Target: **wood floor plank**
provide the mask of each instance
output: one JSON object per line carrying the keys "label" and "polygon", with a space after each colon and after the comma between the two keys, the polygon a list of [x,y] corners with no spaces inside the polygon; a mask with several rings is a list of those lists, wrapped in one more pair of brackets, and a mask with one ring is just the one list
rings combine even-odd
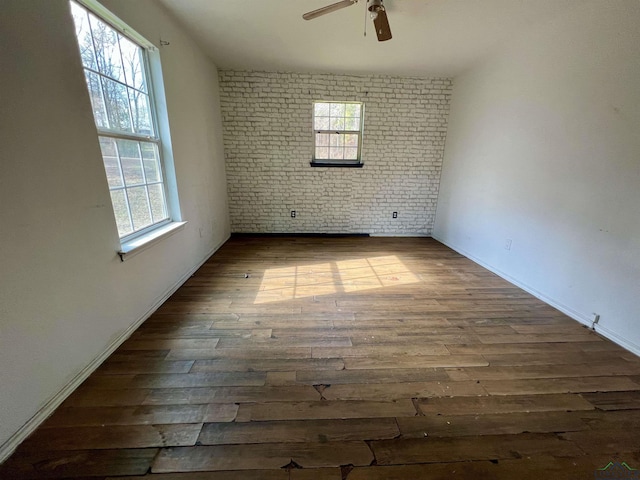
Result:
{"label": "wood floor plank", "polygon": [[554,434],[521,434],[519,435],[500,435],[477,437],[457,437],[410,439],[400,439],[376,441],[371,443],[378,465],[383,465],[483,460],[497,460],[519,458],[527,456],[545,455],[564,456],[579,456],[584,453],[573,443],[562,440]]}
{"label": "wood floor plank", "polygon": [[296,380],[301,383],[309,384],[313,385],[318,384],[329,384],[333,385],[344,384],[373,384],[407,382],[434,381],[440,380],[443,381],[449,380],[447,373],[442,369],[430,368],[394,369],[385,368],[381,369],[335,370],[298,370],[296,373]]}
{"label": "wood floor plank", "polygon": [[135,378],[135,374],[127,375],[123,374],[113,375],[103,375],[96,372],[85,380],[79,388],[78,391],[93,389],[94,390],[104,389],[111,390],[128,389]]}
{"label": "wood floor plank", "polygon": [[511,328],[521,334],[547,334],[549,333],[578,334],[593,335],[592,331],[583,325],[574,322],[572,323],[537,325],[512,325]]}
{"label": "wood floor plank", "polygon": [[619,347],[610,342],[570,342],[564,343],[560,342],[550,343],[516,343],[512,343],[476,344],[478,343],[458,344],[453,343],[445,345],[451,354],[534,354],[541,355],[548,352],[555,353],[563,353],[569,351],[580,351],[584,352],[601,351],[621,351]]}
{"label": "wood floor plank", "polygon": [[632,452],[636,452],[640,451],[640,438],[637,434],[637,430],[633,430],[621,428],[609,429],[587,430],[580,432],[569,432],[560,434],[562,439],[572,442],[589,455],[606,453],[615,454],[627,451]]}
{"label": "wood floor plank", "polygon": [[483,354],[484,358],[488,361],[490,366],[510,366],[533,365],[557,365],[594,364],[600,362],[617,361],[623,357],[617,352],[607,351],[596,352],[572,351],[564,351],[562,352],[547,352],[543,355],[536,353],[496,354],[491,354],[487,353]]}
{"label": "wood floor plank", "polygon": [[508,380],[490,380],[482,381],[483,386],[489,394],[494,395],[542,394],[555,393],[575,393],[588,392],[640,390],[640,384],[634,382],[627,377],[620,376],[616,377],[593,377],[571,378],[528,379]]}
{"label": "wood floor plank", "polygon": [[462,370],[469,375],[472,379],[483,380],[501,380],[536,378],[540,379],[545,378],[550,378],[604,376],[609,375],[615,376],[618,375],[627,376],[636,374],[640,371],[640,366],[631,363],[621,359],[617,360],[611,360],[605,364],[568,364],[501,366],[498,367],[490,366],[486,368],[470,367],[466,367]]}
{"label": "wood floor plank", "polygon": [[204,425],[198,439],[199,444],[206,445],[215,445],[253,443],[331,442],[383,439],[389,439],[400,435],[395,418],[364,418],[360,419],[299,420],[289,421],[273,421],[238,423],[209,423]]}
{"label": "wood floor plank", "polygon": [[119,448],[111,450],[55,451],[43,451],[30,453],[23,455],[15,455],[6,462],[0,466],[0,478],[15,479],[91,477],[125,475],[143,475],[150,469],[151,465],[159,450],[158,448],[132,449]]}
{"label": "wood floor plank", "polygon": [[345,368],[349,370],[362,369],[398,369],[446,367],[481,367],[488,366],[489,362],[481,355],[457,355],[427,356],[408,356],[388,358],[375,357],[371,355],[363,358],[348,358],[344,360]]}
{"label": "wood floor plank", "polygon": [[607,411],[600,410],[588,411],[578,413],[584,422],[589,425],[590,429],[597,431],[600,430],[613,430],[619,428],[624,428],[637,431],[640,427],[640,409],[635,409],[631,410]]}
{"label": "wood floor plank", "polygon": [[316,469],[291,469],[289,480],[343,480],[342,472],[341,468],[320,468]]}
{"label": "wood floor plank", "polygon": [[191,370],[193,373],[202,372],[262,372],[305,371],[342,370],[346,367],[343,360],[338,358],[324,359],[269,359],[263,358],[259,359],[247,358],[243,359],[227,359],[199,360],[195,361]]}
{"label": "wood floor plank", "polygon": [[118,351],[123,352],[134,350],[154,350],[177,349],[214,349],[218,343],[219,338],[178,338],[156,339],[152,340],[144,339],[137,339],[133,338],[128,340],[121,345]]}
{"label": "wood floor plank", "polygon": [[206,404],[214,402],[217,391],[217,389],[212,387],[199,387],[183,388],[173,388],[147,389],[146,392],[148,392],[143,401],[143,405],[195,405]]}
{"label": "wood floor plank", "polygon": [[316,336],[314,337],[285,337],[262,339],[221,338],[217,346],[219,349],[230,348],[265,346],[275,349],[279,348],[296,347],[347,347],[352,345],[350,337],[343,337],[327,338],[323,336]]}
{"label": "wood floor plank", "polygon": [[117,350],[109,357],[109,361],[123,362],[126,361],[136,361],[144,359],[152,359],[165,360],[170,351],[169,349],[161,349],[155,350],[130,350],[124,351]]}
{"label": "wood floor plank", "polygon": [[603,342],[602,338],[594,333],[579,333],[575,334],[555,333],[542,333],[538,334],[501,335],[478,335],[479,341],[486,344],[507,343],[559,343],[582,342]]}
{"label": "wood floor plank", "polygon": [[142,405],[145,399],[150,392],[149,389],[136,388],[114,389],[97,389],[81,387],[76,391],[62,403],[62,408],[70,407],[107,406],[123,406]]}
{"label": "wood floor plank", "polygon": [[436,356],[440,358],[445,355],[451,354],[445,345],[435,344],[421,344],[419,345],[383,346],[379,345],[373,346],[367,345],[363,346],[341,347],[320,347],[312,348],[312,354],[313,358],[335,358],[358,357],[366,357],[374,355],[384,358],[389,357],[396,357],[408,355],[425,356]]}
{"label": "wood floor plank", "polygon": [[484,386],[474,381],[467,382],[461,381],[436,381],[432,382],[416,382],[394,383],[332,385],[323,392],[325,398],[331,400],[356,400],[360,399],[371,400],[395,400],[405,398],[415,398],[461,396],[471,396],[488,395]]}
{"label": "wood floor plank", "polygon": [[99,367],[96,371],[100,375],[111,374],[136,374],[159,373],[187,373],[192,369],[195,360],[181,361],[153,360],[147,359],[141,360],[126,360],[122,361],[114,360],[109,360]]}
{"label": "wood floor plank", "polygon": [[203,417],[203,422],[233,422],[237,416],[239,405],[237,404],[210,404],[206,406],[206,411]]}
{"label": "wood floor plank", "polygon": [[343,401],[286,402],[278,402],[247,404],[240,404],[238,415],[247,421],[294,420],[369,418],[380,418],[410,416],[415,416],[417,413],[411,400],[405,399],[397,401],[365,401],[361,400]]}
{"label": "wood floor plank", "polygon": [[475,415],[521,413],[532,412],[575,411],[586,411],[594,409],[594,405],[578,394],[546,394],[535,395],[482,396],[468,397],[438,397],[418,399],[416,401],[421,413],[425,415]]}
{"label": "wood floor plank", "polygon": [[[226,359],[243,359],[248,358],[255,359],[259,358],[270,359],[294,359],[311,358],[311,347],[298,347],[274,349],[269,347],[242,347],[240,348],[200,349],[171,349],[166,356],[166,360],[203,360]],[[340,355],[333,355],[332,358],[338,358]]]}
{"label": "wood floor plank", "polygon": [[[222,471],[213,471],[203,472],[152,474],[143,476],[111,477],[106,478],[105,480],[140,480],[144,479],[149,480],[290,480],[290,474],[288,470],[284,469],[271,469],[269,470],[244,470]],[[314,469],[315,472],[326,469]],[[325,478],[329,480],[330,476]],[[341,480],[339,476],[337,480]]]}
{"label": "wood floor plank", "polygon": [[140,425],[194,423],[201,423],[205,421],[214,421],[204,418],[207,411],[207,405],[143,405],[140,406],[60,408],[43,424],[43,428],[54,427],[70,427],[112,425]]}
{"label": "wood floor plank", "polygon": [[[383,337],[385,336],[351,336],[351,343],[356,346],[373,345],[401,345],[409,343],[440,344],[463,344],[476,343],[479,341],[473,333],[466,333],[464,334],[449,334],[417,335],[410,338],[403,336]],[[508,337],[518,337],[509,335]]]}
{"label": "wood floor plank", "polygon": [[277,387],[273,386],[257,387],[245,387],[173,388],[153,389],[148,392],[143,403],[147,405],[201,404],[206,403],[222,403],[226,404],[244,402],[272,402],[317,400],[321,397],[312,386],[303,386],[295,386]]}
{"label": "wood floor plank", "polygon": [[139,388],[182,388],[205,387],[230,386],[261,386],[265,384],[266,376],[265,372],[220,372],[218,373],[198,373],[176,374],[146,374],[136,375],[131,384],[132,387]]}
{"label": "wood floor plank", "polygon": [[403,438],[444,437],[491,435],[507,434],[567,432],[585,430],[589,428],[586,422],[576,415],[572,416],[568,415],[564,412],[552,412],[548,412],[469,415],[433,415],[399,418],[397,420]]}
{"label": "wood floor plank", "polygon": [[291,386],[299,384],[296,379],[296,371],[278,371],[276,372],[267,372],[267,379],[266,384],[270,386]]}
{"label": "wood floor plank", "polygon": [[369,315],[362,315],[357,313],[350,318],[335,318],[332,323],[334,328],[377,328],[416,327],[426,328],[449,327],[454,326],[446,318],[422,315],[399,315],[390,310],[387,315],[379,316],[379,312],[373,312]]}
{"label": "wood floor plank", "polygon": [[607,392],[587,393],[583,393],[582,395],[585,400],[592,404],[597,408],[601,410],[612,411],[621,410],[640,409],[640,391],[634,391]]}
{"label": "wood floor plank", "polygon": [[122,448],[129,449],[140,448],[195,445],[203,424],[171,424],[169,425],[123,425],[66,427],[48,428],[37,432],[20,445],[20,451],[26,452],[68,450],[92,450]]}
{"label": "wood floor plank", "polygon": [[180,448],[162,449],[153,463],[152,473],[245,469],[281,468],[293,462],[305,468],[332,467],[343,465],[369,465],[373,460],[373,455],[365,442],[336,442],[334,443],[311,443],[199,446],[191,448]]}

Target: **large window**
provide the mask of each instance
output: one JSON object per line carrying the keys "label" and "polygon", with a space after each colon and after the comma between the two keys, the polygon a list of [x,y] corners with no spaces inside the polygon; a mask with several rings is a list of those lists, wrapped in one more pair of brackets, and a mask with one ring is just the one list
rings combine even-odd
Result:
{"label": "large window", "polygon": [[161,145],[157,127],[148,63],[147,50],[150,46],[134,40],[112,25],[77,3],[71,1],[71,10],[75,24],[80,53],[92,106],[118,230],[121,240],[126,241],[170,221],[161,156]]}
{"label": "large window", "polygon": [[313,117],[314,141],[314,154],[312,162],[312,166],[362,166],[361,159],[361,148],[363,117],[363,104],[358,102],[314,102]]}

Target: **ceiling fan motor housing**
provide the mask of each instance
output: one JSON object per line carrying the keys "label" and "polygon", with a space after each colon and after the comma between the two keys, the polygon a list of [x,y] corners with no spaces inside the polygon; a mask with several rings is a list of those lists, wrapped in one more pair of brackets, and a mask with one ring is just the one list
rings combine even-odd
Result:
{"label": "ceiling fan motor housing", "polygon": [[368,0],[368,10],[373,13],[376,13],[384,9],[382,0]]}

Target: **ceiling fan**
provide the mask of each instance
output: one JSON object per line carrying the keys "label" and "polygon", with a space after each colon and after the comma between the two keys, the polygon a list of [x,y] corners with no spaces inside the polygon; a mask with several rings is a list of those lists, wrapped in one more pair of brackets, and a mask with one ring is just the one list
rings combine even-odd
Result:
{"label": "ceiling fan", "polygon": [[[371,14],[379,41],[391,40],[392,36],[385,8],[383,4],[383,0],[367,0],[367,9]],[[321,16],[358,3],[358,0],[343,0],[336,3],[305,13],[302,17],[306,20],[311,20]]]}

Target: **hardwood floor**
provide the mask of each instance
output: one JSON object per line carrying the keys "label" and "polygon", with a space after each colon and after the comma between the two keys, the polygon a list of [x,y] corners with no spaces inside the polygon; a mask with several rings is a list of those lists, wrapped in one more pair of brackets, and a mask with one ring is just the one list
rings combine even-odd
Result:
{"label": "hardwood floor", "polygon": [[0,478],[130,478],[212,480],[267,480],[488,479],[593,478],[595,470],[617,461],[640,469],[640,360],[531,296],[433,240],[402,238],[248,238],[233,238],[163,305],[0,467]]}

